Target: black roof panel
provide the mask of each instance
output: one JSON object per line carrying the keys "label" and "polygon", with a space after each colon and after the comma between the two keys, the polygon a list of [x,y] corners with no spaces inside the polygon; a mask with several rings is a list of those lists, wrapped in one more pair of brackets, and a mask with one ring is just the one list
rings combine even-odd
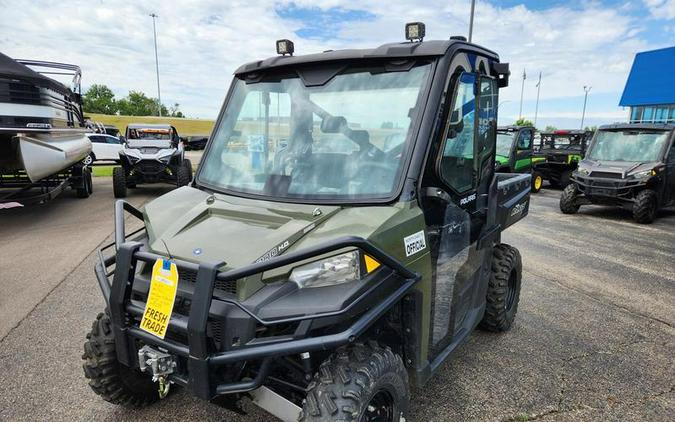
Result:
{"label": "black roof panel", "polygon": [[385,44],[373,49],[359,49],[329,50],[319,53],[295,56],[275,56],[262,60],[247,63],[239,67],[234,73],[237,75],[279,67],[322,62],[376,58],[395,58],[443,56],[452,45],[461,44],[480,50],[486,54],[498,59],[498,55],[490,50],[458,40],[432,40],[421,42],[406,42]]}
{"label": "black roof panel", "polygon": [[664,130],[666,131],[675,129],[675,124],[659,123],[615,123],[613,124],[603,125],[598,128],[600,130],[620,130],[635,129],[658,130]]}

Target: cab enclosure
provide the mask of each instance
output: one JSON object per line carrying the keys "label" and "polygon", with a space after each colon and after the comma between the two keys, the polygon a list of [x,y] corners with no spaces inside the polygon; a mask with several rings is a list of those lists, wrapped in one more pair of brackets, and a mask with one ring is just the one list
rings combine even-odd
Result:
{"label": "cab enclosure", "polygon": [[551,132],[541,133],[539,140],[535,145],[532,162],[535,170],[537,172],[554,187],[565,187],[570,181],[571,174],[576,168],[578,163],[583,157],[586,151],[588,141],[592,138],[593,133],[590,131],[578,130],[558,130]]}

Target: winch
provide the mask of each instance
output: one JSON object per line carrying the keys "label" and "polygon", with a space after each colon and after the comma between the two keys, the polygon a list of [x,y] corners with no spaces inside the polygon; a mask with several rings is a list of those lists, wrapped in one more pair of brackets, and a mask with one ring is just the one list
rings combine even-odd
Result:
{"label": "winch", "polygon": [[153,376],[153,382],[159,382],[159,392],[160,398],[164,398],[168,394],[171,382],[166,378],[173,373],[177,365],[175,357],[167,353],[146,345],[138,351],[139,366],[142,373],[150,370]]}

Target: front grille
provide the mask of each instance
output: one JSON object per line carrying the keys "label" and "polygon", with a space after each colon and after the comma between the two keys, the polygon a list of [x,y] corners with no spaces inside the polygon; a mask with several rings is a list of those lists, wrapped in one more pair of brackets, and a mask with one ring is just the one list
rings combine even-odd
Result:
{"label": "front grille", "polygon": [[144,147],[139,149],[142,154],[152,155],[156,154],[159,150],[159,148],[149,147]]}
{"label": "front grille", "polygon": [[164,171],[165,167],[166,166],[160,163],[146,162],[142,162],[138,165],[142,173],[149,174],[155,174]]}
{"label": "front grille", "polygon": [[621,179],[623,178],[621,173],[603,172],[597,171],[593,171],[595,172],[591,172],[590,176],[593,177],[603,178],[614,179]]}
{"label": "front grille", "polygon": [[[236,295],[237,291],[236,281],[231,281],[227,282],[216,280],[214,284],[214,289],[228,294]],[[197,272],[183,269],[180,272],[179,278],[181,282],[190,283],[194,284],[197,280]]]}

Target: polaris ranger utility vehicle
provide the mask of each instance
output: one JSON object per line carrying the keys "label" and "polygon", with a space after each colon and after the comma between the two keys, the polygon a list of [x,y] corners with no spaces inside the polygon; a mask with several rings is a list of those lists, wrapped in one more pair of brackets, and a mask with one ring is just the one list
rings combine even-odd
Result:
{"label": "polaris ranger utility vehicle", "polygon": [[534,171],[542,176],[551,186],[563,188],[569,184],[572,173],[577,167],[578,163],[583,157],[586,151],[587,143],[592,138],[592,132],[579,130],[558,130],[548,133],[541,133],[539,141],[535,146],[532,162],[533,162]]}
{"label": "polaris ranger utility vehicle", "polygon": [[113,168],[113,190],[116,198],[124,198],[127,193],[127,188],[135,188],[137,184],[150,183],[168,183],[175,184],[179,187],[188,185],[192,177],[192,165],[189,159],[184,157],[184,150],[176,129],[170,125],[162,124],[133,124],[126,127],[126,143],[124,149],[119,152],[119,161],[122,166]]}
{"label": "polaris ranger utility vehicle", "polygon": [[[194,182],[154,200],[141,211],[120,200],[116,204],[115,255],[106,258],[103,250],[95,272],[108,308],[95,319],[85,345],[84,370],[93,390],[112,403],[143,406],[164,397],[172,383],[201,398],[235,405],[240,397],[251,397],[255,403],[285,421],[401,421],[408,412],[411,386],[422,386],[477,326],[493,331],[508,331],[515,318],[521,285],[521,257],[516,249],[500,242],[502,231],[528,214],[530,174],[496,174],[494,166],[498,89],[507,85],[509,70],[495,53],[460,38],[422,42],[423,25],[410,23],[405,30],[410,42],[387,44],[373,49],[332,51],[295,57],[290,40],[277,41],[279,56],[247,64],[237,70]],[[124,234],[125,210],[145,223],[138,233]]]}
{"label": "polaris ranger utility vehicle", "polygon": [[584,160],[579,165],[579,169],[572,175],[572,183],[564,189],[560,199],[560,208],[563,213],[570,214],[576,213],[582,205],[591,204],[614,205],[621,206],[632,211],[634,220],[639,223],[652,223],[659,209],[675,203],[675,124],[632,123],[607,125],[599,128],[595,135]]}
{"label": "polaris ranger utility vehicle", "polygon": [[499,173],[527,173],[532,174],[532,192],[539,192],[543,183],[543,179],[540,173],[533,172],[532,165],[532,156],[534,136],[536,129],[530,126],[506,126],[497,128],[496,149],[496,171]]}

